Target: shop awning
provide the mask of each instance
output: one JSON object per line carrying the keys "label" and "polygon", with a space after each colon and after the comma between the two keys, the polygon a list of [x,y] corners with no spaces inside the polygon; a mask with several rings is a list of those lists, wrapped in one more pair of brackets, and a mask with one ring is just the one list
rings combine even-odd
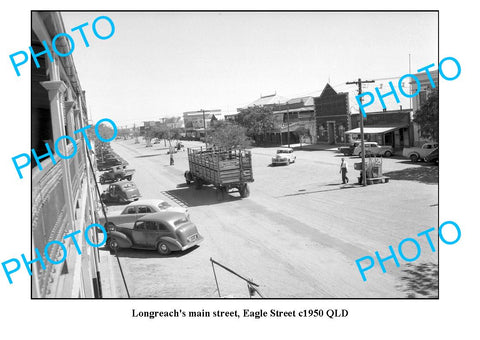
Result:
{"label": "shop awning", "polygon": [[[367,134],[383,134],[399,129],[407,127],[408,126],[397,126],[393,127],[364,127],[364,133]],[[356,128],[345,132],[347,134],[360,134],[360,128]]]}

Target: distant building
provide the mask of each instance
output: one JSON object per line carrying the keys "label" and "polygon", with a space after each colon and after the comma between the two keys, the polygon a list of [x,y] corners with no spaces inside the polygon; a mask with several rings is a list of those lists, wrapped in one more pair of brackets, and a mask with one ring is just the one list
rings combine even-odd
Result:
{"label": "distant building", "polygon": [[332,88],[330,84],[326,84],[320,96],[314,98],[314,102],[316,122],[317,136],[316,135],[317,142],[327,142],[330,144],[343,143],[347,142],[347,136],[345,132],[351,129],[351,119],[349,105],[349,93],[338,93]]}
{"label": "distant building", "polygon": [[[413,132],[411,120],[411,110],[407,109],[408,110],[396,110],[373,112],[368,112],[366,118],[364,118],[364,133],[366,141],[375,141],[382,145],[387,145],[391,146],[395,149],[400,149],[411,145],[413,137]],[[351,125],[352,129],[346,132],[347,135],[351,135],[354,139],[360,139],[360,120],[361,114],[357,113],[351,114]]]}
{"label": "distant building", "polygon": [[258,107],[270,107],[272,108],[276,106],[281,104],[285,104],[287,102],[287,98],[286,98],[275,93],[270,95],[262,96],[249,104],[243,107],[237,109],[238,112],[249,109],[249,108]]}
{"label": "distant building", "polygon": [[183,119],[185,130],[186,136],[192,138],[203,138],[205,135],[205,127],[208,131],[214,121],[223,119],[222,115],[221,110],[209,110],[208,112],[200,111],[192,111],[183,113]]}
{"label": "distant building", "polygon": [[[45,54],[37,57],[40,64],[40,69],[31,62],[31,146],[39,156],[47,154],[47,143],[54,154],[41,159],[40,168],[32,158],[32,226],[32,257],[36,258],[35,247],[42,254],[41,259],[45,265],[45,270],[39,261],[32,264],[32,298],[85,298],[102,297],[99,276],[99,258],[98,249],[87,245],[83,234],[88,225],[99,222],[96,215],[97,197],[95,183],[88,156],[94,161],[93,151],[87,149],[82,134],[73,134],[74,131],[90,124],[84,90],[81,86],[72,55],[65,57],[54,56],[54,63]],[[36,53],[45,49],[41,42],[45,40],[52,52],[52,38],[66,31],[61,15],[57,12],[32,12],[32,47]],[[51,264],[44,255],[45,245],[52,241],[60,241],[67,250],[67,258],[60,264]],[[65,134],[75,138],[74,144],[64,138],[58,143],[60,152],[64,155],[71,155],[77,149],[75,156],[69,159],[60,158],[54,151],[53,142]],[[48,250],[48,255],[53,261],[57,261],[63,257],[63,249],[55,242]],[[62,37],[56,45],[63,54],[70,50],[69,40]],[[64,239],[64,236],[76,231],[80,231],[76,238],[81,252],[80,256],[71,238]],[[91,242],[98,243],[96,236],[92,228],[90,234]]]}
{"label": "distant building", "polygon": [[[275,124],[279,131],[278,136],[280,139],[276,141],[282,144],[295,144],[299,143],[301,137],[303,143],[315,143],[316,139],[316,130],[314,98],[309,96],[304,97],[293,98],[286,101],[286,103],[278,105],[274,108],[273,113],[276,124]],[[300,135],[301,129],[305,132],[302,137]]]}

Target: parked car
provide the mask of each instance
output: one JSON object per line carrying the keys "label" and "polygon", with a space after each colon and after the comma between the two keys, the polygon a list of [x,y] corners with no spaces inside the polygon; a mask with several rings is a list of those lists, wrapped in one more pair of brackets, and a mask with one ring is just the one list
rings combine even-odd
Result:
{"label": "parked car", "polygon": [[100,171],[104,171],[110,168],[111,167],[121,165],[126,165],[126,161],[125,163],[123,160],[115,158],[108,158],[103,160],[97,160],[97,169]]}
{"label": "parked car", "polygon": [[185,214],[186,217],[189,217],[188,210],[181,207],[174,207],[164,200],[158,199],[141,199],[133,202],[129,204],[122,210],[115,211],[107,215],[108,219],[108,225],[104,224],[106,223],[105,217],[99,217],[100,223],[108,229],[116,227],[124,227],[128,226],[132,227],[135,221],[148,214],[167,211],[172,211]]}
{"label": "parked car", "polygon": [[288,165],[295,162],[296,158],[292,148],[281,148],[277,149],[276,154],[272,159],[272,165],[284,164]]}
{"label": "parked car", "polygon": [[108,203],[123,203],[132,202],[140,198],[140,194],[138,189],[134,182],[128,181],[121,181],[109,185],[108,189],[107,189],[101,194],[101,198],[103,202]]}
{"label": "parked car", "polygon": [[113,250],[120,248],[155,249],[162,255],[166,255],[173,251],[183,251],[197,245],[204,240],[199,233],[196,226],[182,213],[171,211],[165,211],[146,215],[138,219],[132,227],[118,227],[113,230],[108,230],[108,246]]}
{"label": "parked car", "polygon": [[[375,142],[364,142],[365,148],[365,156],[380,156],[389,157],[393,155],[393,148],[390,146],[382,146],[377,144],[379,143]],[[362,157],[361,152],[362,152],[361,147],[361,143],[359,143],[359,144],[354,150],[353,154],[357,156]]]}
{"label": "parked car", "polygon": [[133,175],[135,171],[135,169],[126,169],[126,165],[119,165],[108,169],[108,171],[103,173],[100,177],[99,179],[101,184],[104,184],[108,182],[114,182],[125,179],[129,181],[131,180]]}
{"label": "parked car", "polygon": [[439,148],[436,148],[424,158],[424,161],[426,162],[437,163],[438,165],[439,161]]}
{"label": "parked car", "polygon": [[425,143],[420,147],[404,148],[403,151],[403,156],[409,158],[412,162],[416,162],[420,160],[422,160],[430,153],[435,149],[439,147],[438,143]]}
{"label": "parked car", "polygon": [[361,141],[359,140],[355,140],[348,146],[343,146],[338,148],[338,151],[346,156],[350,156],[353,155],[354,151],[357,146],[361,145]]}

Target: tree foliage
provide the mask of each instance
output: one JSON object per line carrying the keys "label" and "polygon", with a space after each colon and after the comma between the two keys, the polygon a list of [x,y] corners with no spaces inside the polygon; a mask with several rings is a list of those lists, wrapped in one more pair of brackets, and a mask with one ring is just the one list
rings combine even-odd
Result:
{"label": "tree foliage", "polygon": [[250,141],[246,135],[246,128],[234,122],[224,121],[217,121],[214,125],[213,129],[210,133],[210,139],[211,143],[217,147],[236,148],[244,148],[250,146]]}
{"label": "tree foliage", "polygon": [[254,107],[243,110],[239,113],[238,118],[238,123],[246,128],[246,132],[247,136],[251,137],[255,137],[260,135],[264,135],[267,133],[274,132],[275,128],[275,123],[272,108],[266,107]]}
{"label": "tree foliage", "polygon": [[415,112],[413,120],[416,123],[420,126],[420,133],[422,137],[430,139],[434,141],[438,141],[439,133],[439,101],[438,88],[435,88],[429,95],[426,102],[422,105],[420,109]]}

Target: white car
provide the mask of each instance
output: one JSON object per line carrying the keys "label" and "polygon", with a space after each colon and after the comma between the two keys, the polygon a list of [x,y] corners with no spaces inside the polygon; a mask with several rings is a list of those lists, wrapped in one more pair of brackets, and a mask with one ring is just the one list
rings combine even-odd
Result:
{"label": "white car", "polygon": [[[382,146],[377,144],[379,143],[375,142],[364,142],[365,150],[365,156],[378,156],[391,157],[393,154],[393,148],[390,146]],[[361,153],[362,149],[361,148],[361,143],[354,149],[353,154],[360,157],[362,156]]]}
{"label": "white car", "polygon": [[135,201],[129,204],[122,210],[112,212],[107,214],[108,221],[108,225],[107,227],[105,219],[102,215],[99,219],[101,224],[105,226],[107,230],[118,226],[125,227],[133,227],[134,224],[139,218],[151,213],[170,211],[182,213],[189,219],[189,214],[187,209],[180,207],[174,207],[164,200],[158,199],[143,199],[141,200]]}
{"label": "white car", "polygon": [[272,159],[272,165],[284,164],[288,165],[295,162],[296,158],[292,148],[278,148],[276,154]]}

